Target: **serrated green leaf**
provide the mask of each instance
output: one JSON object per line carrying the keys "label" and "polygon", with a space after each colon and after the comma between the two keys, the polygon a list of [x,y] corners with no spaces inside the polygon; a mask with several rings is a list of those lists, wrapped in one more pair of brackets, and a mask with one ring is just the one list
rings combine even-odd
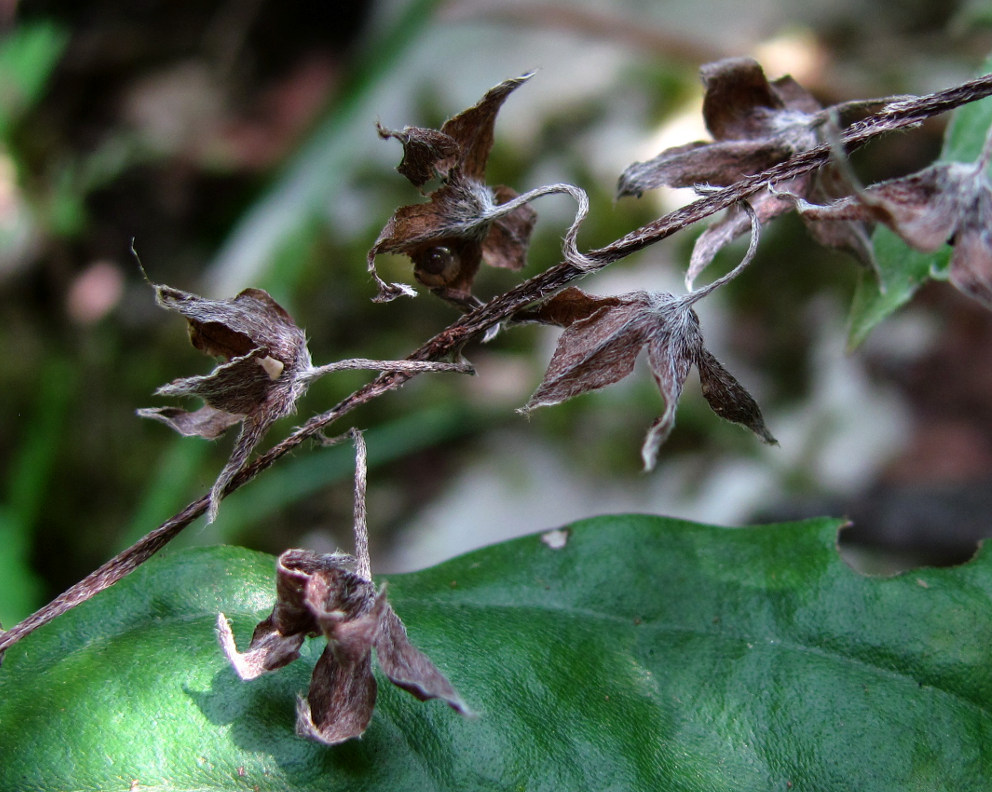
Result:
{"label": "serrated green leaf", "polygon": [[[878,277],[873,273],[862,273],[854,297],[848,321],[848,348],[853,349],[860,345],[878,324],[910,300],[920,285],[931,279],[946,280],[951,250],[947,245],[932,253],[922,253],[910,247],[888,228],[878,227],[872,237],[878,268]],[[992,97],[961,106],[952,113],[939,160],[941,162],[973,162],[978,158],[992,122]],[[983,65],[980,74],[992,74],[992,56]]]}
{"label": "serrated green leaf", "polygon": [[220,653],[212,626],[218,609],[229,615],[242,645],[272,603],[273,558],[230,547],[188,551],[150,562],[120,584],[9,649],[0,676],[0,788],[6,790],[651,790],[970,790],[986,788],[992,775],[992,558],[987,550],[956,570],[919,570],[886,580],[863,577],[842,563],[834,548],[839,521],[823,520],[739,529],[720,528],[648,516],[612,516],[577,522],[560,550],[531,536],[475,552],[419,573],[389,577],[390,598],[415,643],[445,672],[480,717],[465,720],[437,702],[421,703],[383,680],[374,718],[363,739],[329,749],[294,736],[294,698],[305,689],[320,643],[309,643],[300,662],[252,682],[239,682]]}

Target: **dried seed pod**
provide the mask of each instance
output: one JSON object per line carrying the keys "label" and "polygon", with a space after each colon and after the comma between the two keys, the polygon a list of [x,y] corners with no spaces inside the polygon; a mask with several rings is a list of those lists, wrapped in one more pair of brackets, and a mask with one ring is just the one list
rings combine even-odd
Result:
{"label": "dried seed pod", "polygon": [[481,262],[500,268],[517,269],[524,267],[529,238],[536,219],[536,212],[524,203],[504,213],[497,209],[515,199],[518,193],[506,186],[489,187],[485,182],[486,163],[493,144],[495,119],[500,108],[511,92],[531,78],[529,74],[503,82],[489,91],[479,103],[448,120],[439,130],[410,127],[395,131],[379,128],[380,137],[399,139],[405,152],[398,170],[419,188],[435,178],[441,182],[425,203],[400,207],[388,221],[368,254],[368,267],[379,288],[378,302],[413,293],[405,284],[385,284],[375,272],[374,259],[380,253],[401,253],[411,257],[417,279],[441,296],[462,307],[478,304],[471,294],[472,284]]}
{"label": "dried seed pod", "polygon": [[[650,161],[634,163],[625,170],[618,181],[617,196],[640,196],[644,191],[660,187],[727,186],[820,144],[817,131],[828,116],[815,99],[788,75],[770,82],[757,62],[750,58],[732,58],[705,65],[700,71],[706,90],[702,112],[713,142],[695,142],[665,150]],[[793,203],[782,191],[819,201],[838,196],[839,183],[830,166],[777,185],[777,191],[761,192],[749,198],[762,224],[792,209]],[[749,219],[740,208],[731,208],[724,218],[710,225],[697,240],[686,276],[687,287],[692,290],[694,281],[723,247],[748,230]],[[808,230],[820,243],[845,250],[866,266],[874,266],[867,224],[861,219],[822,223],[806,217]]]}
{"label": "dried seed pod", "polygon": [[647,347],[649,365],[665,404],[665,410],[649,429],[642,450],[645,470],[654,468],[659,449],[674,427],[676,407],[691,366],[698,369],[705,399],[718,416],[747,427],[766,443],[777,443],[765,425],[758,405],[743,386],[704,348],[698,318],[687,298],[663,293],[634,292],[607,298],[593,297],[573,288],[551,299],[540,311],[557,317],[566,328],[559,340],[543,380],[522,411],[528,412],[539,407],[557,404],[578,395],[610,385],[629,375],[641,350]]}
{"label": "dried seed pod", "polygon": [[320,554],[305,550],[287,550],[278,557],[276,568],[276,603],[270,615],[256,626],[250,644],[243,653],[238,651],[230,624],[223,613],[218,615],[217,628],[221,647],[240,678],[247,680],[282,667],[298,658],[304,637],[323,635],[328,642],[314,669],[307,697],[299,700],[297,708],[297,732],[304,736],[329,745],[362,736],[372,717],[378,689],[371,662],[373,648],[380,668],[389,680],[422,701],[438,698],[463,715],[472,714],[445,676],[409,640],[404,626],[387,601],[385,584],[378,591],[371,579],[365,511],[365,446],[360,431],[351,430],[356,446],[355,507],[355,557],[342,553]]}
{"label": "dried seed pod", "polygon": [[138,409],[137,415],[160,421],[184,435],[215,439],[240,422],[241,431],[228,460],[211,489],[207,520],[213,521],[226,488],[274,421],[293,412],[297,401],[315,378],[334,371],[352,369],[407,371],[472,371],[468,364],[424,361],[379,361],[362,359],[342,361],[314,368],[304,333],[282,307],[262,289],[246,289],[230,300],[211,300],[167,286],[152,284],[159,305],[186,317],[191,344],[208,355],[224,360],[208,375],[178,379],[155,390],[158,395],[201,398],[206,404],[193,412],[174,407]]}

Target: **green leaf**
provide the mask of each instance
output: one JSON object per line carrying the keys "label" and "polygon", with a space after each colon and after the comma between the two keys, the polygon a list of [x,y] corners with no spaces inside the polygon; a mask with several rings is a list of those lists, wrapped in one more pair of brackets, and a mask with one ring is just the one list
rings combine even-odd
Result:
{"label": "green leaf", "polygon": [[866,578],[846,567],[835,551],[835,519],[733,530],[647,516],[612,516],[577,522],[560,550],[531,536],[475,552],[419,573],[389,577],[390,598],[416,644],[446,673],[479,717],[464,719],[437,702],[422,703],[380,678],[379,703],[364,738],[328,749],[293,735],[295,696],[304,690],[321,644],[310,642],[301,661],[252,682],[240,682],[221,656],[213,630],[217,610],[229,615],[241,646],[272,603],[273,558],[234,548],[185,551],[150,563],[116,586],[11,648],[0,673],[0,789],[11,790],[607,790],[968,790],[986,788],[992,775],[992,607],[992,559],[987,549],[962,568],[919,570],[889,579]]}
{"label": "green leaf", "polygon": [[[862,273],[854,297],[849,317],[848,332],[848,348],[852,350],[861,344],[878,324],[910,300],[920,285],[931,279],[946,280],[951,248],[947,245],[932,253],[922,253],[910,247],[888,228],[878,226],[872,237],[878,269],[878,277],[873,273]],[[978,158],[992,122],[992,97],[961,106],[952,113],[939,161],[944,162],[973,162]],[[980,74],[992,73],[992,56],[983,65]]]}
{"label": "green leaf", "polygon": [[882,225],[873,232],[872,239],[878,272],[861,272],[855,292],[848,321],[847,349],[852,350],[859,346],[876,326],[909,301],[920,286],[931,278],[945,280],[951,249],[947,246],[933,253],[923,253],[910,247],[892,231]]}

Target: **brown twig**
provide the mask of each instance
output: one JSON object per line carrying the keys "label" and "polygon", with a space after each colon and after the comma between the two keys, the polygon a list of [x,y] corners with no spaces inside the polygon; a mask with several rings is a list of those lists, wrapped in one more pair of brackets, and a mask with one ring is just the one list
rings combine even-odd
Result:
{"label": "brown twig", "polygon": [[[790,180],[825,164],[831,156],[829,143],[801,153],[761,173],[747,177],[723,189],[717,190],[636,230],[602,248],[586,253],[579,265],[565,260],[459,318],[408,356],[412,361],[441,360],[459,352],[467,343],[502,322],[511,319],[531,305],[554,294],[572,282],[663,239],[745,199],[770,185]],[[31,632],[112,585],[146,561],[206,510],[209,499],[204,495],[26,619],[0,634],[0,653]],[[840,139],[850,151],[885,133],[912,128],[927,119],[963,105],[992,95],[992,74],[933,94],[898,102],[847,127]],[[230,481],[223,495],[235,491],[308,439],[318,438],[326,428],[357,407],[398,388],[420,372],[385,372],[327,411],[312,418],[279,443],[243,467]]]}
{"label": "brown twig", "polygon": [[617,43],[628,49],[637,49],[653,57],[684,63],[699,64],[719,60],[732,54],[727,49],[708,42],[694,40],[681,31],[676,33],[659,26],[646,26],[643,19],[632,18],[610,11],[601,11],[575,4],[560,2],[537,2],[515,3],[502,0],[463,0],[442,6],[442,18],[449,22],[482,20],[519,26],[567,32]]}

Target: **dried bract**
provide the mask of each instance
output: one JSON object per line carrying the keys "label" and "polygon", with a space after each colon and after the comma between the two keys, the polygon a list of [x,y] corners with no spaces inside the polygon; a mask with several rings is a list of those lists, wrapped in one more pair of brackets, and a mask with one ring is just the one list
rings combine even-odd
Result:
{"label": "dried bract", "polygon": [[698,371],[704,396],[715,413],[725,419],[745,426],[767,443],[777,442],[765,426],[759,407],[742,385],[705,349],[697,315],[691,307],[693,296],[678,297],[665,293],[634,292],[615,297],[596,298],[571,287],[550,300],[541,310],[543,317],[565,326],[544,378],[523,411],[554,404],[616,382],[630,374],[640,351],[647,347],[649,365],[665,403],[664,413],[649,429],[641,452],[646,470],[653,469],[658,451],[674,425],[676,407],[690,369],[694,364]]}
{"label": "dried bract", "polygon": [[950,280],[958,289],[992,309],[992,185],[987,171],[992,155],[992,130],[990,130],[981,154],[974,163],[953,162],[936,164],[911,175],[878,183],[857,191],[853,195],[825,206],[818,206],[803,200],[797,200],[797,209],[803,217],[814,221],[861,220],[880,222],[892,229],[910,246],[924,252],[933,252],[948,242],[954,246],[949,269]]}
{"label": "dried bract", "polygon": [[192,345],[205,353],[223,360],[210,375],[178,379],[158,389],[157,395],[200,397],[206,404],[194,412],[169,407],[137,410],[140,416],[162,421],[184,435],[214,439],[239,421],[243,426],[231,455],[212,488],[208,518],[213,520],[226,485],[243,465],[268,428],[275,420],[292,412],[296,402],[306,389],[312,367],[304,333],[281,306],[261,289],[246,289],[230,300],[211,300],[167,286],[154,285],[158,305],[186,317]]}
{"label": "dried bract", "polygon": [[[714,142],[696,142],[665,150],[651,161],[632,164],[620,177],[617,196],[636,195],[660,186],[685,187],[709,186],[726,187],[749,175],[756,174],[819,144],[816,129],[828,118],[817,101],[788,75],[769,83],[760,65],[750,58],[732,58],[703,66],[701,74],[706,90],[703,107],[704,120]],[[698,238],[686,277],[688,288],[721,248],[748,229],[748,217],[736,207],[711,226]],[[807,225],[818,242],[849,251],[865,264],[873,263],[867,227],[859,221],[829,222],[808,221]],[[837,197],[835,178],[828,167],[778,185],[777,189],[816,200],[825,200],[824,196]],[[767,190],[750,198],[759,220],[765,222],[790,210],[793,204],[788,198]]]}
{"label": "dried bract", "polygon": [[378,592],[371,578],[365,497],[367,475],[366,448],[361,431],[350,430],[356,449],[354,524],[356,557],[341,553],[319,554],[304,550],[287,550],[277,560],[276,603],[270,615],[256,626],[248,649],[238,653],[231,627],[224,614],[218,614],[218,635],[223,650],[241,679],[251,679],[295,661],[305,638],[323,635],[328,643],[314,669],[308,696],[298,702],[297,732],[324,744],[336,744],[362,735],[371,719],[378,691],[372,669],[371,652],[375,651],[380,668],[390,680],[422,701],[439,697],[462,715],[471,713],[443,674],[409,642],[404,626],[387,601],[384,585]]}
{"label": "dried bract", "polygon": [[139,409],[137,415],[161,421],[184,435],[215,439],[239,422],[242,428],[230,457],[212,487],[207,520],[213,521],[226,486],[242,467],[273,422],[293,412],[296,403],[313,380],[329,372],[347,369],[420,372],[425,371],[472,371],[468,364],[421,361],[378,361],[362,359],[347,360],[318,367],[312,365],[304,333],[285,310],[264,290],[249,288],[228,300],[211,300],[167,286],[153,284],[158,305],[185,316],[192,345],[207,354],[224,360],[208,375],[178,379],[155,390],[158,395],[202,398],[206,405],[192,412],[172,407]]}
{"label": "dried bract", "polygon": [[315,667],[307,697],[299,701],[297,725],[298,733],[330,746],[362,735],[370,722],[376,700],[377,688],[370,656],[374,648],[380,668],[391,681],[421,700],[440,699],[462,714],[470,712],[444,675],[409,641],[404,626],[387,601],[384,588],[377,593],[374,583],[357,572],[355,558],[341,553],[322,555],[303,550],[288,550],[278,558],[276,582],[277,600],[271,614],[257,625],[246,652],[238,653],[228,620],[220,613],[217,624],[222,648],[241,679],[251,679],[284,666],[296,659],[305,637],[323,635],[328,643]]}
{"label": "dried bract", "polygon": [[478,104],[445,122],[439,131],[409,126],[398,132],[379,127],[380,137],[399,139],[405,152],[398,170],[418,188],[437,178],[439,187],[428,194],[429,202],[401,207],[391,217],[368,254],[368,266],[379,288],[377,302],[414,294],[405,284],[387,284],[375,273],[374,258],[381,253],[403,253],[412,259],[416,279],[444,298],[466,309],[478,304],[470,289],[482,260],[491,266],[517,270],[523,267],[536,213],[524,203],[504,208],[519,195],[508,186],[489,187],[485,182],[485,167],[493,144],[495,117],[507,96],[531,77],[527,75],[503,82],[489,91]]}

